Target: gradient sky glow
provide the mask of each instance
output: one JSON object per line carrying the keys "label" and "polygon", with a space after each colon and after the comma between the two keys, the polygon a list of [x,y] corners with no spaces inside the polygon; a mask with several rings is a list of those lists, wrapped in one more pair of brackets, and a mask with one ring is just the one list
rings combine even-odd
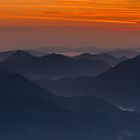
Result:
{"label": "gradient sky glow", "polygon": [[15,20],[19,19],[30,20],[52,20],[73,21],[79,21],[96,22],[103,22],[126,24],[135,24],[135,25],[139,24],[140,20],[140,1],[138,0],[86,0],[36,0],[1,0],[0,3],[0,13],[1,21],[6,21],[11,19],[15,19]]}
{"label": "gradient sky glow", "polygon": [[[0,0],[0,37],[4,38],[0,43],[4,46],[8,48],[10,43],[13,46],[17,46],[15,45],[34,46],[33,40],[37,38],[38,40],[37,44],[35,43],[39,47],[45,45],[62,45],[64,46],[70,43],[68,46],[73,45],[78,46],[83,45],[83,38],[84,40],[84,45],[90,45],[94,44],[100,47],[104,47],[99,40],[106,41],[103,43],[113,48],[113,40],[116,45],[115,39],[117,39],[117,35],[120,36],[119,33],[125,35],[124,42],[121,38],[118,42],[121,46],[127,47],[132,47],[129,44],[134,42],[135,47],[139,47],[140,43],[139,44],[140,26],[140,0]],[[19,37],[21,36],[20,42],[25,42],[21,45],[18,41],[15,44],[17,35]],[[31,39],[26,39],[27,34],[33,34]],[[5,40],[13,38],[9,44]],[[64,41],[61,37],[65,37],[69,38]],[[77,35],[76,41],[74,37],[73,39],[73,34]],[[110,40],[111,35],[115,37]],[[15,36],[10,37],[11,33]],[[82,35],[84,32],[87,36]],[[105,40],[106,36],[109,38]],[[36,33],[39,32],[40,36]],[[128,41],[128,46],[127,45],[127,39]],[[78,42],[79,38],[81,40]],[[107,43],[110,41],[112,43]],[[106,34],[102,32],[106,32]]]}

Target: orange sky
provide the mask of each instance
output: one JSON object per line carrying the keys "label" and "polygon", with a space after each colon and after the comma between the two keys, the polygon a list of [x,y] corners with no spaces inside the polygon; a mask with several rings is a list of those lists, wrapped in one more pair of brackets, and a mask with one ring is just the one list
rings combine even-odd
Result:
{"label": "orange sky", "polygon": [[49,46],[64,46],[79,47],[83,46],[110,47],[140,47],[140,0],[0,0],[0,49],[9,48],[16,48],[20,46],[21,48]]}
{"label": "orange sky", "polygon": [[78,23],[78,25],[99,25],[96,23],[102,23],[105,27],[104,23],[121,24],[126,24],[126,26],[135,27],[139,27],[140,21],[140,1],[138,0],[1,0],[0,3],[0,25],[27,25],[25,24],[36,25],[38,22],[38,25],[42,24],[45,25],[46,23],[52,25],[52,23],[57,25],[57,21],[61,21],[62,24],[66,24],[75,25]]}

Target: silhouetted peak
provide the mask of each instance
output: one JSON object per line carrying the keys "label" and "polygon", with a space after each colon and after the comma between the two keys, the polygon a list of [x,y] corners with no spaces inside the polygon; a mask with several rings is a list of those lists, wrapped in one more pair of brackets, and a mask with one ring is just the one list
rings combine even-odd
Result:
{"label": "silhouetted peak", "polygon": [[23,95],[27,96],[25,95],[31,96],[44,97],[44,92],[47,97],[48,97],[52,94],[49,91],[45,90],[42,88],[41,88],[29,80],[27,79],[23,76],[19,74],[13,73],[6,71],[0,70],[0,88],[1,90],[0,95],[4,94],[7,95],[12,95],[10,94],[19,95]]}
{"label": "silhouetted peak", "polygon": [[131,60],[135,60],[140,61],[140,55],[137,55],[136,57]]}
{"label": "silhouetted peak", "polygon": [[67,57],[61,54],[52,53],[52,54],[47,55],[50,57],[62,57],[66,58]]}
{"label": "silhouetted peak", "polygon": [[124,60],[124,64],[140,64],[140,55],[137,55],[136,57],[129,59],[125,61]]}
{"label": "silhouetted peak", "polygon": [[18,50],[13,54],[9,56],[9,57],[4,60],[5,61],[19,61],[29,59],[34,57],[28,52],[20,50]]}
{"label": "silhouetted peak", "polygon": [[84,53],[79,56],[92,56],[92,54],[88,53]]}
{"label": "silhouetted peak", "polygon": [[62,60],[60,61],[64,60],[68,60],[72,59],[64,55],[60,54],[53,53],[42,57],[41,58],[45,59],[45,58],[49,60],[57,60],[55,61]]}
{"label": "silhouetted peak", "polygon": [[32,57],[32,56],[29,52],[21,50],[17,50],[14,54],[14,55],[21,56],[25,56]]}

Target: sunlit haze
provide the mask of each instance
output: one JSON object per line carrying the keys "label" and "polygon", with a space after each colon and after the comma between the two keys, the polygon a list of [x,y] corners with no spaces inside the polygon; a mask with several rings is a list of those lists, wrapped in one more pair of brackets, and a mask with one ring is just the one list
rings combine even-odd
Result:
{"label": "sunlit haze", "polygon": [[77,0],[0,0],[0,39],[1,49],[18,48],[33,48],[45,46],[55,46],[82,47],[91,46],[108,48],[113,47],[140,47],[140,40],[139,42],[140,34],[140,0]]}

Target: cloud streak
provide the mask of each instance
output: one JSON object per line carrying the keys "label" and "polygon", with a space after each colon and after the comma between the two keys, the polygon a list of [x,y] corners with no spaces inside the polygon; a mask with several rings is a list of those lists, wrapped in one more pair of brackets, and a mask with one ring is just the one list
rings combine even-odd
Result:
{"label": "cloud streak", "polygon": [[23,0],[19,1],[15,0],[7,0],[5,1],[1,1],[0,4],[0,17],[1,17],[0,21],[4,21],[9,19],[9,18],[14,20],[21,19],[26,20],[24,21],[37,20],[44,20],[45,22],[48,20],[52,20],[53,22],[58,21],[72,21],[74,25],[74,21],[85,22],[107,23],[118,24],[132,24],[139,25],[140,13],[140,1],[122,0],[93,0],[95,1],[87,0],[57,0],[53,1],[45,0],[41,1],[37,0],[36,1],[30,0],[31,1]]}

